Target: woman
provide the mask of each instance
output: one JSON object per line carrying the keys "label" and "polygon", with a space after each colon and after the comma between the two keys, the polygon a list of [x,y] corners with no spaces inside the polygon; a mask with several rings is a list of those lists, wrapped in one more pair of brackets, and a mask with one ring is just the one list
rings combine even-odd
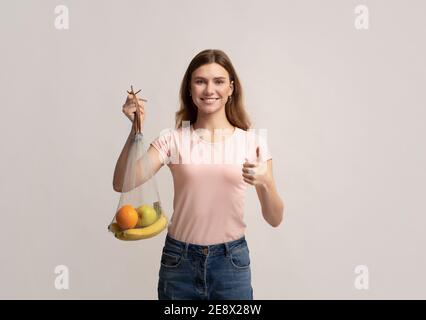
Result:
{"label": "woman", "polygon": [[[244,108],[241,84],[228,56],[222,50],[204,50],[195,56],[190,63],[182,81],[180,92],[181,108],[176,114],[176,128],[161,135],[152,142],[147,152],[153,165],[153,175],[165,164],[169,165],[174,183],[174,210],[162,254],[158,285],[158,299],[202,299],[213,300],[236,299],[253,300],[249,251],[244,234],[246,225],[243,220],[245,191],[248,185],[255,186],[265,220],[275,228],[282,222],[284,205],[276,190],[272,172],[272,160],[265,140],[249,131],[250,122]],[[114,176],[114,189],[120,193],[130,139],[135,133],[131,132],[117,163]],[[129,95],[122,111],[133,122],[136,107],[141,111],[140,119],[142,124],[145,117],[143,100],[136,106]],[[137,176],[138,185],[144,183],[152,174],[140,172]]]}

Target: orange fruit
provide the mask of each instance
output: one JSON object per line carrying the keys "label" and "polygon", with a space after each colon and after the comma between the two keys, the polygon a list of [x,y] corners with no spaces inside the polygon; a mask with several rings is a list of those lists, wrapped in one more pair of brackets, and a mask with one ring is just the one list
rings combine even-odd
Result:
{"label": "orange fruit", "polygon": [[135,227],[138,221],[138,214],[136,210],[133,206],[129,205],[123,205],[118,211],[116,215],[116,219],[117,223],[122,230],[131,229]]}

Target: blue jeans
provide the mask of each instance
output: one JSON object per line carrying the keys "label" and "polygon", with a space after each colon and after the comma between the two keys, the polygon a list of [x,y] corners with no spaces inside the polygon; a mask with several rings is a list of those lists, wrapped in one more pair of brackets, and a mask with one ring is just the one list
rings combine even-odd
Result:
{"label": "blue jeans", "polygon": [[172,238],[167,234],[161,258],[161,265],[159,273],[158,290],[158,296],[159,300],[240,300],[253,300],[253,290],[251,284],[251,276],[249,250],[244,236],[240,239],[219,244],[204,246],[182,242]]}

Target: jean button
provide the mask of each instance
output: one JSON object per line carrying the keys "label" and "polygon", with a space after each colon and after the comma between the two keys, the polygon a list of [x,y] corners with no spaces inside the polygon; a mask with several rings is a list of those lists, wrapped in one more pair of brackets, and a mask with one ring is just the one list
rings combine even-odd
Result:
{"label": "jean button", "polygon": [[208,255],[208,248],[203,248],[203,250],[202,250],[204,255]]}

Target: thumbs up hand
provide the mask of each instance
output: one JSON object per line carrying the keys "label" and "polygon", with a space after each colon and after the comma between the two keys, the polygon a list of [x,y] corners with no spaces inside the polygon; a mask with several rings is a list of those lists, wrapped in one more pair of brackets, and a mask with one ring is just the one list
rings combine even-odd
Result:
{"label": "thumbs up hand", "polygon": [[257,185],[265,185],[269,183],[271,179],[270,175],[267,168],[267,162],[262,160],[259,147],[256,147],[256,154],[257,158],[255,163],[249,163],[247,159],[245,163],[243,164],[242,173],[243,178],[246,183],[256,186]]}

